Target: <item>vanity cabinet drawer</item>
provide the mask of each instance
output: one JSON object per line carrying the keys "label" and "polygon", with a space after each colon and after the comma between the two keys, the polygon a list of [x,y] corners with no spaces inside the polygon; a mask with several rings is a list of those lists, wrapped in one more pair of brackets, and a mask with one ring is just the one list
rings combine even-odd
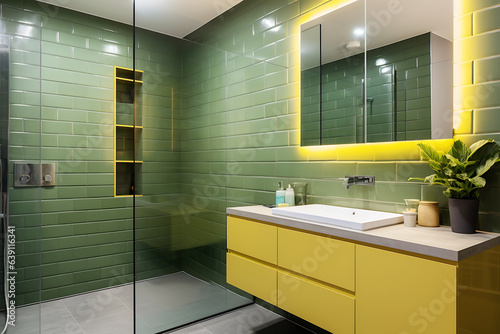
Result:
{"label": "vanity cabinet drawer", "polygon": [[277,290],[277,270],[261,263],[231,253],[227,253],[227,282],[232,285],[249,293],[274,305],[276,305]]}
{"label": "vanity cabinet drawer", "polygon": [[253,221],[230,216],[227,222],[227,245],[228,249],[253,257],[272,264],[277,264],[277,227],[270,225]]}
{"label": "vanity cabinet drawer", "polygon": [[[358,245],[356,251],[357,262],[356,295],[356,326],[357,334],[389,333],[418,333],[441,334],[455,334],[462,331],[457,331],[457,285],[456,280],[457,266],[418,257],[370,247]],[[487,333],[475,331],[465,331],[462,333]]]}
{"label": "vanity cabinet drawer", "polygon": [[278,272],[278,307],[283,309],[318,326],[336,334],[353,334],[355,321],[355,298],[312,281],[282,272]]}
{"label": "vanity cabinet drawer", "polygon": [[323,281],[328,283],[351,291],[355,291],[355,244],[330,238],[288,229],[278,228],[278,265],[291,271]]}

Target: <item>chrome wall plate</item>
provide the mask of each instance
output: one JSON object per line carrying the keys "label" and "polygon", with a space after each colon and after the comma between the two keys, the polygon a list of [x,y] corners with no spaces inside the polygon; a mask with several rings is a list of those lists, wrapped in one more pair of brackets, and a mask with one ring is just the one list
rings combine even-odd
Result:
{"label": "chrome wall plate", "polygon": [[48,164],[43,163],[41,169],[41,186],[44,187],[50,187],[55,186],[55,164],[53,163],[46,163]]}
{"label": "chrome wall plate", "polygon": [[44,164],[14,163],[14,187],[36,187],[40,186],[49,187],[55,186],[55,163]]}

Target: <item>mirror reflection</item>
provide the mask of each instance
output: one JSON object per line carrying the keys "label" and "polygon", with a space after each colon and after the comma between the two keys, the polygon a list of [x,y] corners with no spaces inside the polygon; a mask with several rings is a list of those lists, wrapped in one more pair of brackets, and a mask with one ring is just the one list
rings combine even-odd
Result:
{"label": "mirror reflection", "polygon": [[435,1],[431,0],[411,1],[372,0],[368,1],[358,0],[350,3],[301,26],[301,145],[321,145],[452,138],[452,132],[453,8],[453,0]]}

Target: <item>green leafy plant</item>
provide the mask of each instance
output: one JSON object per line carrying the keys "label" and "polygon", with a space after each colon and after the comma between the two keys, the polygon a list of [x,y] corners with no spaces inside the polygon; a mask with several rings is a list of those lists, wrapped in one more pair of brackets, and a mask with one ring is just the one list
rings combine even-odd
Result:
{"label": "green leafy plant", "polygon": [[421,156],[429,162],[430,166],[436,173],[423,178],[411,178],[408,180],[418,180],[423,181],[432,185],[441,185],[445,187],[444,195],[450,198],[463,199],[475,199],[479,198],[479,190],[486,186],[486,181],[482,176],[496,163],[500,161],[500,145],[490,139],[488,140],[481,140],[468,147],[465,143],[460,140],[456,140],[448,152],[436,151],[432,146],[422,143],[417,144],[421,151]]}

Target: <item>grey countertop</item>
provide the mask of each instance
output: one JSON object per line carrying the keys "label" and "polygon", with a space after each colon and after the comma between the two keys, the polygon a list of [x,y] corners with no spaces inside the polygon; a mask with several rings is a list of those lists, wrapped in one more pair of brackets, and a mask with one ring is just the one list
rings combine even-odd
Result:
{"label": "grey countertop", "polygon": [[395,249],[453,261],[460,261],[500,244],[500,234],[495,233],[481,232],[474,234],[460,234],[451,232],[450,227],[443,226],[437,227],[406,227],[402,224],[393,225],[364,231],[360,231],[331,225],[273,215],[271,209],[263,206],[227,207],[226,214],[259,220],[275,224],[351,240]]}

